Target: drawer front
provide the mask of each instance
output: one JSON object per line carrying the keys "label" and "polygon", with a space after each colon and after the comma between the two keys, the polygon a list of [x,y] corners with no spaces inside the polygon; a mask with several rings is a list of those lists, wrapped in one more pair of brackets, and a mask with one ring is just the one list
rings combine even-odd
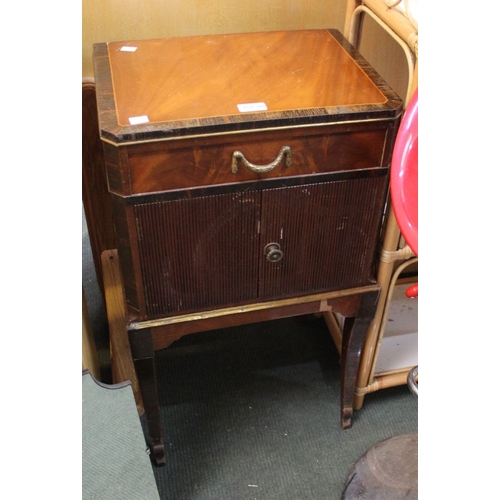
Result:
{"label": "drawer front", "polygon": [[[128,162],[130,185],[130,194],[138,194],[244,182],[294,176],[304,176],[331,172],[378,168],[383,166],[385,149],[388,131],[386,127],[368,129],[342,127],[341,131],[324,128],[320,131],[292,129],[285,131],[249,134],[212,138],[194,140],[172,144],[162,144],[130,150]],[[290,156],[283,150],[284,146],[289,148]],[[234,161],[235,152],[241,156]]]}

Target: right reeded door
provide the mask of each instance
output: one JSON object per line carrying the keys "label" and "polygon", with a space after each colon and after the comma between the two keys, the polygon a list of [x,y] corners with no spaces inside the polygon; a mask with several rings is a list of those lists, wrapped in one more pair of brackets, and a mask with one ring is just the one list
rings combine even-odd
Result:
{"label": "right reeded door", "polygon": [[[259,276],[259,298],[263,299],[354,287],[369,284],[373,276],[372,266],[381,213],[385,199],[385,175],[342,180],[262,190],[261,247],[261,262]],[[270,243],[277,243],[283,256],[275,261],[268,260],[263,249]]]}

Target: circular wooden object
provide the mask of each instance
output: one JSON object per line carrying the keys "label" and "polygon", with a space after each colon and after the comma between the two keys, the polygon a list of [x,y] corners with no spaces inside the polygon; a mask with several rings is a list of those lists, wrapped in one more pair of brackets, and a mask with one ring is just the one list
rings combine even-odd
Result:
{"label": "circular wooden object", "polygon": [[402,499],[409,500],[418,499],[418,433],[397,436],[381,442],[371,448],[358,461],[350,471],[342,496],[342,500],[397,500]]}

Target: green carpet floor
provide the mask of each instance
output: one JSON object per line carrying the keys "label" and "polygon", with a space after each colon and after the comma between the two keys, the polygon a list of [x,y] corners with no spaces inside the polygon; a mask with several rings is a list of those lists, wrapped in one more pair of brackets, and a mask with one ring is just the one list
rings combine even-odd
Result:
{"label": "green carpet floor", "polygon": [[373,445],[392,436],[417,431],[418,401],[405,386],[376,392],[365,397],[365,406],[355,413],[353,429],[341,430],[339,402],[340,374],[339,357],[323,320],[312,316],[280,320],[187,336],[159,353],[157,366],[167,465],[154,470],[161,498],[176,500],[219,500],[226,499],[305,500],[340,499],[350,468]]}

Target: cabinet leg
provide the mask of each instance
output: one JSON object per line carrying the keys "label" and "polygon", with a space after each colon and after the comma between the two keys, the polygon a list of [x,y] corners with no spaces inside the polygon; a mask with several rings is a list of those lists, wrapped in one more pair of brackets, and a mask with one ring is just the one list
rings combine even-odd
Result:
{"label": "cabinet leg", "polygon": [[341,380],[341,423],[343,428],[347,429],[352,426],[353,404],[355,390],[362,349],[365,341],[369,326],[375,314],[379,295],[379,291],[363,293],[360,298],[360,302],[356,316],[351,318],[346,318],[342,338],[342,346],[341,363],[342,367]]}
{"label": "cabinet leg", "polygon": [[156,375],[156,370],[153,345],[151,330],[129,331],[129,341],[136,372],[142,396],[149,438],[149,445],[153,460],[159,466],[165,466],[165,452],[161,425],[158,393]]}

